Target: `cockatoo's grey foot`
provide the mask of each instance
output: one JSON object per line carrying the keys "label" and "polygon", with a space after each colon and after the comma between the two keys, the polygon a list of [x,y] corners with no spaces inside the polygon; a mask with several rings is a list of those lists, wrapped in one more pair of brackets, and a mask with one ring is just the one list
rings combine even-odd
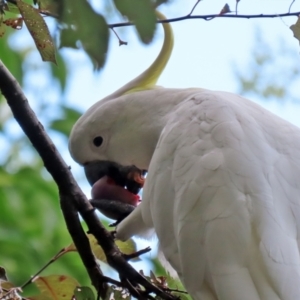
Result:
{"label": "cockatoo's grey foot", "polygon": [[111,219],[116,220],[114,224],[115,227],[118,224],[132,212],[135,208],[135,206],[115,200],[103,199],[92,199],[90,201],[93,206],[94,207],[98,209],[102,214]]}
{"label": "cockatoo's grey foot", "polygon": [[110,230],[110,233],[113,239],[116,239],[116,230],[112,230],[111,232]]}

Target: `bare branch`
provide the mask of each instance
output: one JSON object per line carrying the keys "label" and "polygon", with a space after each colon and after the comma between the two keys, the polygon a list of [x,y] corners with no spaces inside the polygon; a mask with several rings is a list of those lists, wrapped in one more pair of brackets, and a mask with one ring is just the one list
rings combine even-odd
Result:
{"label": "bare branch", "polygon": [[39,13],[45,16],[53,17],[53,18],[57,19],[59,16],[56,14],[47,10],[39,9],[39,11],[38,9]]}
{"label": "bare branch", "polygon": [[127,260],[130,260],[134,258],[139,257],[139,256],[149,252],[150,250],[151,252],[151,248],[149,247],[146,248],[141,250],[140,250],[134,253],[128,254],[124,254],[124,258]]}
{"label": "bare branch", "polygon": [[[181,17],[174,18],[163,20],[157,20],[157,23],[170,23],[182,21],[192,19],[202,19],[207,21],[211,20],[215,18],[225,18],[244,19],[267,18],[279,18],[295,16],[298,17],[300,16],[300,11],[291,13],[290,11],[293,4],[296,0],[292,0],[289,9],[288,13],[276,14],[265,14],[243,15],[238,15],[237,13],[239,0],[236,0],[236,9],[235,14],[221,14],[199,15],[192,15],[192,14],[196,7],[202,0],[198,0],[193,7],[189,14]],[[107,26],[111,29],[119,27],[131,26],[135,25],[131,22],[123,22],[119,23],[110,24]],[[54,18],[58,18],[57,15],[45,10],[40,10],[40,13],[46,16],[50,16]],[[115,31],[114,31],[119,41],[119,45],[127,44],[127,42],[122,41],[119,37]],[[6,1],[16,5],[16,0],[8,0]]]}
{"label": "bare branch", "polygon": [[[241,19],[245,19],[266,18],[278,18],[296,16],[298,17],[300,15],[300,11],[298,12],[291,13],[273,14],[266,14],[244,15],[222,14],[199,15],[188,15],[181,17],[174,18],[163,20],[158,20],[157,23],[171,23],[176,22],[193,19],[202,19],[208,21],[214,18],[226,18]],[[108,27],[110,28],[114,28],[134,25],[133,23],[129,22],[121,22],[123,23],[119,23],[109,24]]]}
{"label": "bare branch", "polygon": [[63,255],[69,251],[66,251],[66,248],[63,248],[53,257],[39,270],[28,280],[21,286],[21,289],[23,289],[28,285],[33,282],[36,277],[50,265],[58,259]]}
{"label": "bare branch", "polygon": [[125,45],[129,44],[128,43],[120,39],[119,35],[117,33],[114,29],[115,28],[110,28],[114,33],[115,34],[119,41],[119,46]]}

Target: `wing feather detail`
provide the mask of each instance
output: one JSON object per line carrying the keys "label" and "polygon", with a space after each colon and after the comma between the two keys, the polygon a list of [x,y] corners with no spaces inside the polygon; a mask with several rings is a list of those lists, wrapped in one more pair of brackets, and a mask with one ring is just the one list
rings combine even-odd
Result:
{"label": "wing feather detail", "polygon": [[227,93],[201,91],[177,106],[176,110],[170,113],[168,122],[164,129],[151,161],[143,197],[147,203],[148,210],[142,208],[143,217],[153,224],[165,256],[176,270],[188,290],[195,299],[217,299],[221,300],[256,299],[280,299],[291,300],[300,298],[300,263],[299,248],[300,202],[300,130],[255,104],[238,96]]}

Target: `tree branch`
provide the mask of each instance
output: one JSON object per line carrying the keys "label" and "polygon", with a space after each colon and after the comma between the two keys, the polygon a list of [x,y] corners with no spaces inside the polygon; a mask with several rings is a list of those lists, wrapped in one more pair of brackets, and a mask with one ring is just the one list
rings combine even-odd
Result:
{"label": "tree branch", "polygon": [[[165,20],[157,20],[157,23],[171,23],[176,22],[193,19],[202,19],[207,21],[211,20],[215,18],[225,18],[244,19],[267,18],[278,18],[295,16],[298,17],[300,16],[300,11],[291,13],[290,11],[293,4],[295,0],[292,1],[290,5],[287,13],[275,14],[267,14],[239,15],[237,12],[238,5],[241,0],[236,0],[236,9],[235,14],[220,14],[198,15],[192,15],[194,10],[201,0],[197,0],[189,14],[181,17],[167,19]],[[119,27],[131,26],[135,25],[131,22],[122,22],[120,23],[108,24],[108,27],[112,29]],[[40,13],[44,15],[53,17],[54,18],[58,18],[58,15],[54,13],[49,11],[41,10]],[[16,5],[16,0],[5,0],[15,5]],[[127,43],[123,42],[117,35],[120,45]],[[113,32],[116,34],[117,36],[116,32]]]}
{"label": "tree branch", "polygon": [[0,60],[0,89],[5,97],[12,111],[15,118],[41,157],[46,168],[54,179],[58,187],[61,207],[65,218],[66,224],[72,238],[80,256],[85,266],[93,284],[98,291],[105,291],[105,286],[102,280],[102,273],[93,254],[87,237],[81,225],[77,212],[93,211],[93,207],[86,198],[78,186],[71,173],[69,168],[65,163],[52,142],[46,133],[43,127],[30,107],[27,100],[15,78],[10,73]]}
{"label": "tree branch", "polygon": [[[298,12],[289,13],[275,14],[258,14],[252,15],[220,14],[198,15],[190,15],[190,14],[180,17],[167,19],[165,20],[157,20],[157,23],[170,23],[194,19],[202,19],[207,21],[211,20],[215,18],[223,18],[244,19],[265,18],[278,18],[295,16],[298,17],[300,16],[300,11]],[[135,25],[131,22],[120,22],[122,23],[118,23],[110,24],[108,26],[109,28],[113,28],[129,26]]]}
{"label": "tree branch", "polygon": [[21,89],[20,85],[0,60],[0,89],[5,97],[12,111],[15,118],[41,157],[47,170],[52,176],[58,187],[60,199],[60,203],[67,227],[92,282],[98,292],[103,298],[105,295],[107,278],[103,276],[101,271],[92,252],[88,239],[81,225],[78,214],[78,211],[87,224],[90,232],[94,235],[106,255],[108,263],[119,273],[122,282],[128,283],[127,286],[132,291],[131,285],[135,287],[139,285],[143,286],[147,294],[140,298],[151,298],[150,293],[154,293],[164,299],[173,300],[177,298],[150,283],[145,277],[140,274],[128,263],[123,255],[115,244],[112,235],[102,225],[97,216],[93,207],[79,187],[71,173],[69,168],[64,161],[29,105],[27,100]]}

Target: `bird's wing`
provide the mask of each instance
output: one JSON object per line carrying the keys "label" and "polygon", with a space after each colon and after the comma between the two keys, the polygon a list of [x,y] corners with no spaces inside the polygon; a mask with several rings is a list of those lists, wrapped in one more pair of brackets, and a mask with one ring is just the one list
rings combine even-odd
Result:
{"label": "bird's wing", "polygon": [[193,95],[179,105],[176,111],[171,114],[152,158],[144,190],[142,212],[144,222],[149,225],[153,224],[165,256],[176,270],[194,299],[244,300],[267,299],[280,299],[289,300],[300,299],[300,261],[299,257],[300,209],[300,130],[294,126],[272,114],[255,104],[238,96],[227,93],[202,91]]}

